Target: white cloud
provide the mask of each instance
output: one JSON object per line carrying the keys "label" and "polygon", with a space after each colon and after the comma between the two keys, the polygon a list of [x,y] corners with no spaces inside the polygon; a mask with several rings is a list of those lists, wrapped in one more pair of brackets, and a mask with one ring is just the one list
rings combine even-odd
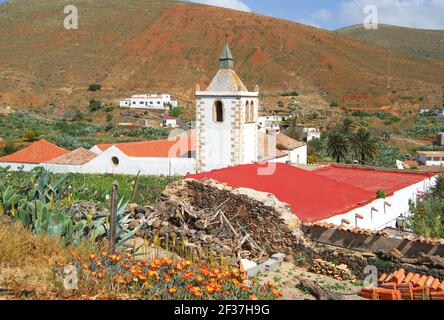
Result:
{"label": "white cloud", "polygon": [[363,23],[365,15],[364,8],[369,5],[373,5],[377,7],[378,11],[378,17],[379,23],[417,28],[430,29],[444,29],[444,0],[349,0],[341,2],[340,17],[341,22],[346,25],[359,24]]}
{"label": "white cloud", "polygon": [[250,12],[252,11],[246,4],[239,0],[185,0],[185,1],[204,4],[221,7],[237,10],[242,11]]}
{"label": "white cloud", "polygon": [[328,10],[324,8],[311,14],[311,17],[316,20],[325,20],[323,21],[329,20],[332,16],[331,12]]}

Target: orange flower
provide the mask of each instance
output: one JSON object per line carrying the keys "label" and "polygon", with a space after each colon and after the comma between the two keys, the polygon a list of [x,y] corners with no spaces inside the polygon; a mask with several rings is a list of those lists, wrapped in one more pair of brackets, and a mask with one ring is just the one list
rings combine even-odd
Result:
{"label": "orange flower", "polygon": [[233,268],[231,271],[234,276],[238,276],[239,272],[240,271],[236,268]]}
{"label": "orange flower", "polygon": [[269,287],[273,287],[274,285],[274,281],[271,279],[270,279],[267,284]]}
{"label": "orange flower", "polygon": [[233,284],[237,286],[241,283],[236,279],[234,278],[233,277],[232,282]]}
{"label": "orange flower", "polygon": [[117,280],[117,283],[120,284],[124,284],[127,282],[121,277],[120,276]]}
{"label": "orange flower", "polygon": [[97,257],[96,256],[95,254],[91,254],[90,257],[91,260],[93,260]]}
{"label": "orange flower", "polygon": [[249,299],[252,300],[258,300],[257,296],[253,295],[251,295]]}
{"label": "orange flower", "polygon": [[142,275],[138,275],[138,277],[140,280],[145,282],[146,280],[147,282],[147,277]]}
{"label": "orange flower", "polygon": [[166,282],[171,282],[172,281],[171,276],[170,278],[167,274],[163,274],[163,276]]}
{"label": "orange flower", "polygon": [[82,265],[83,269],[87,269],[86,270],[90,269],[90,265],[85,263]]}
{"label": "orange flower", "polygon": [[106,252],[102,252],[101,254],[103,257],[107,257],[108,254]]}
{"label": "orange flower", "polygon": [[151,271],[148,271],[148,275],[149,277],[153,277],[157,276],[157,272],[153,270],[149,270]]}
{"label": "orange flower", "polygon": [[179,263],[176,264],[176,269],[179,271],[181,271],[183,268],[181,264]]}
{"label": "orange flower", "polygon": [[275,289],[272,289],[271,292],[272,295],[276,297],[280,297],[281,295],[279,291]]}
{"label": "orange flower", "polygon": [[191,292],[191,293],[197,297],[201,297],[202,295],[201,291],[199,287],[192,287]]}
{"label": "orange flower", "polygon": [[199,276],[195,279],[200,283],[202,283],[204,280],[204,278],[200,276]]}
{"label": "orange flower", "polygon": [[245,273],[242,273],[240,278],[242,279],[240,280],[247,280],[248,278],[247,273],[243,272]]}
{"label": "orange flower", "polygon": [[215,290],[213,286],[209,285],[206,286],[206,291],[211,294],[214,293]]}
{"label": "orange flower", "polygon": [[187,260],[186,260],[185,261],[184,260],[182,264],[185,268],[185,266],[190,266],[191,265],[191,261]]}
{"label": "orange flower", "polygon": [[171,265],[173,261],[167,257],[164,257],[163,260],[165,264],[170,265]]}
{"label": "orange flower", "polygon": [[177,292],[177,289],[172,287],[168,289],[168,292],[171,294],[175,294],[173,293]]}

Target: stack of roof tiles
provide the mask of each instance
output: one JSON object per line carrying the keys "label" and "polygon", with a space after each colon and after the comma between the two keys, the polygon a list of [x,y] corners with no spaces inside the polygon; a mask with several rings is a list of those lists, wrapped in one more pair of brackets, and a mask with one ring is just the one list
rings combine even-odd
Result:
{"label": "stack of roof tiles", "polygon": [[378,288],[361,288],[361,297],[373,300],[444,300],[444,281],[440,281],[439,279],[429,276],[411,273],[406,273],[406,271],[402,268],[388,275],[383,273],[378,280],[379,286]]}

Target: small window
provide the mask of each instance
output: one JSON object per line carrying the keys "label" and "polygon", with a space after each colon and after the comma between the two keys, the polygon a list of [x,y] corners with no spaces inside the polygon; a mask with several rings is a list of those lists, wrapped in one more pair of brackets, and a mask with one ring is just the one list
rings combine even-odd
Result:
{"label": "small window", "polygon": [[250,122],[255,122],[255,106],[253,101],[251,101],[250,104]]}
{"label": "small window", "polygon": [[131,102],[134,104],[132,105],[136,104],[136,101]]}
{"label": "small window", "polygon": [[247,100],[245,107],[245,121],[246,123],[250,122],[250,116],[251,118],[250,112],[250,108],[249,103]]}
{"label": "small window", "polygon": [[117,167],[118,166],[120,162],[118,157],[112,157],[111,159],[113,166]]}
{"label": "small window", "polygon": [[214,111],[214,120],[217,122],[223,122],[224,120],[224,114],[223,105],[221,101],[217,101],[215,102]]}
{"label": "small window", "polygon": [[143,105],[145,103],[142,101],[140,101],[140,104]]}

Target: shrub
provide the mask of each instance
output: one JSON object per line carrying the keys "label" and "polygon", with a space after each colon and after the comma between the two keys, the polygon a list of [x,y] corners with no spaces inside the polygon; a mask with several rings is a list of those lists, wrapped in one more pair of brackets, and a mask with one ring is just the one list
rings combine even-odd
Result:
{"label": "shrub", "polygon": [[333,101],[330,103],[330,107],[332,108],[336,108],[339,107],[339,103],[337,101]]}
{"label": "shrub", "polygon": [[89,86],[88,90],[93,92],[98,91],[100,91],[102,87],[101,84],[97,83],[93,84],[89,85]]}
{"label": "shrub", "polygon": [[25,141],[30,142],[31,142],[35,141],[39,139],[41,135],[41,133],[35,130],[28,130],[26,131],[25,131],[22,137]]}
{"label": "shrub", "polygon": [[91,112],[95,112],[101,109],[102,107],[102,102],[94,100],[91,100],[89,104],[89,108]]}
{"label": "shrub", "polygon": [[387,196],[386,192],[383,190],[378,190],[376,193],[377,198],[380,199],[385,199]]}
{"label": "shrub", "polygon": [[169,114],[170,116],[178,118],[182,113],[182,109],[179,107],[173,107],[172,109],[171,107]]}

